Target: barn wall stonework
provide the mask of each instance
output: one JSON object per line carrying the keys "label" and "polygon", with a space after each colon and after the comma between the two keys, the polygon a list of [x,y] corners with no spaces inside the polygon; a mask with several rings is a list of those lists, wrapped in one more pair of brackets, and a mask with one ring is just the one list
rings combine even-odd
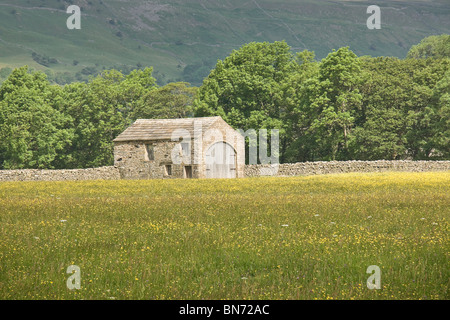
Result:
{"label": "barn wall stonework", "polygon": [[[184,165],[186,165],[183,161],[179,164],[174,164],[172,160],[172,152],[179,142],[167,141],[149,141],[145,142],[139,141],[134,142],[117,142],[115,145],[115,165],[119,170],[121,179],[163,179],[184,178]],[[154,160],[145,160],[146,150],[146,145],[153,146]],[[198,177],[198,168],[193,165],[193,177]],[[166,165],[171,167],[171,175],[166,173]]]}

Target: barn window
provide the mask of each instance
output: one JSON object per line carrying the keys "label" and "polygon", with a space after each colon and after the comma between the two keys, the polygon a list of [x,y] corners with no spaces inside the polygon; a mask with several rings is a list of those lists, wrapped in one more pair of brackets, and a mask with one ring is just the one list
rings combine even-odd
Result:
{"label": "barn window", "polygon": [[170,165],[165,165],[165,175],[170,176],[172,175],[172,166]]}
{"label": "barn window", "polygon": [[183,156],[189,156],[190,152],[189,143],[181,143],[182,153]]}
{"label": "barn window", "polygon": [[146,144],[145,147],[146,151],[145,156],[145,160],[148,161],[153,161],[154,159],[154,146],[151,144]]}

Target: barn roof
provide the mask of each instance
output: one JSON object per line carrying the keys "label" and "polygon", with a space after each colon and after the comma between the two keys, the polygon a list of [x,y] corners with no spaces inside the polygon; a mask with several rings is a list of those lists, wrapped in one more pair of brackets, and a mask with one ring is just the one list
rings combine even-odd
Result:
{"label": "barn roof", "polygon": [[201,125],[202,130],[207,130],[213,123],[219,119],[223,121],[219,115],[215,117],[189,118],[173,119],[138,119],[128,128],[115,139],[112,141],[116,142],[137,141],[168,140],[171,140],[173,132],[178,129],[184,129],[188,131],[193,138],[194,136],[194,121],[201,121]]}

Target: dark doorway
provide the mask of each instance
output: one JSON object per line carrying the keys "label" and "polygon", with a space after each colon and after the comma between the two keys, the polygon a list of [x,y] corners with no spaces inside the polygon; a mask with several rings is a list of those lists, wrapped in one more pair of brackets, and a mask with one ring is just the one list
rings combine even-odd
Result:
{"label": "dark doorway", "polygon": [[192,166],[185,166],[184,169],[185,178],[192,178]]}

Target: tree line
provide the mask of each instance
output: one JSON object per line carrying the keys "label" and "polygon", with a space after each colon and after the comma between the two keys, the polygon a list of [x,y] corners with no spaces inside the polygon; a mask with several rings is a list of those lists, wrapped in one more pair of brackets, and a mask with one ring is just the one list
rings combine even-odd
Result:
{"label": "tree line", "polygon": [[286,42],[262,43],[249,43],[220,60],[198,88],[184,82],[170,83],[164,86],[157,85],[152,68],[138,69],[126,75],[116,70],[107,70],[86,82],[74,82],[63,86],[51,83],[43,72],[30,72],[27,66],[15,69],[0,87],[0,169],[37,168],[85,168],[113,164],[113,139],[138,118],[174,118],[219,115],[236,129],[280,129],[280,162],[348,160],[450,159],[450,35],[428,37],[410,50],[407,58],[356,56],[347,46],[334,51],[318,62],[311,51],[294,53]]}

